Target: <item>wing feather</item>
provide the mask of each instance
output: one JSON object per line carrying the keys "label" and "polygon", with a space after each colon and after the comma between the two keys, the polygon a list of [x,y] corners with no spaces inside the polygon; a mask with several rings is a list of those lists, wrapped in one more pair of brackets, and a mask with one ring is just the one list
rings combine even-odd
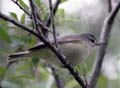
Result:
{"label": "wing feather", "polygon": [[[58,39],[58,44],[71,43],[71,41],[74,42],[80,42],[80,35],[68,35],[70,36],[66,36],[59,38]],[[28,49],[30,51],[32,51],[46,48],[48,46],[43,43],[40,43],[38,44],[37,45],[33,47]],[[51,43],[54,44],[53,40],[52,39]]]}

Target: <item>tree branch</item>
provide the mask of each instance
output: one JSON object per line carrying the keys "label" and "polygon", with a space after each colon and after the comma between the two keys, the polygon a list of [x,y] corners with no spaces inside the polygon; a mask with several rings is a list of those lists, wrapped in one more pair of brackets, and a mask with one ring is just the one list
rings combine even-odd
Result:
{"label": "tree branch", "polygon": [[4,14],[0,12],[0,18],[5,20],[6,21],[10,22],[11,23],[12,23],[17,26],[30,33],[37,37],[39,36],[37,32],[32,30],[32,29],[22,24],[11,18]]}
{"label": "tree branch", "polygon": [[112,0],[108,0],[108,12],[111,12],[112,10]]}
{"label": "tree branch", "polygon": [[58,48],[57,36],[56,32],[54,19],[53,12],[52,2],[53,1],[49,0],[49,5],[50,11],[51,21],[53,32],[54,43],[56,48]]}
{"label": "tree branch", "polygon": [[56,83],[57,88],[64,88],[64,86],[61,80],[56,72],[56,70],[52,65],[48,66],[51,68],[52,72],[53,75]]}
{"label": "tree branch", "polygon": [[39,35],[40,33],[41,35],[41,31],[39,29],[39,23],[37,17],[36,8],[33,0],[29,0],[30,5],[32,14],[32,17],[34,25],[34,30],[35,28]]}
{"label": "tree branch", "polygon": [[116,16],[119,10],[120,6],[120,1],[116,6],[112,12],[111,10],[111,12],[108,16],[104,22],[104,24],[102,28],[100,39],[100,42],[104,42],[105,44],[99,47],[98,50],[96,57],[96,62],[93,69],[93,73],[90,81],[89,84],[88,88],[95,88],[96,83],[100,74],[100,72],[102,65],[104,57],[106,52],[107,46],[109,42],[110,35],[113,23]]}
{"label": "tree branch", "polygon": [[[61,1],[62,0],[57,0],[53,8],[53,14],[54,16],[56,12],[59,5]],[[48,28],[51,24],[51,15],[49,13],[48,18],[45,23],[45,24]],[[48,36],[48,31],[46,30],[42,30],[42,32],[47,38]]]}
{"label": "tree branch", "polygon": [[[57,0],[53,8],[53,14],[54,16],[56,12],[58,7],[61,2],[61,0]],[[45,23],[46,26],[49,27],[51,23],[51,15],[49,14],[47,21]]]}

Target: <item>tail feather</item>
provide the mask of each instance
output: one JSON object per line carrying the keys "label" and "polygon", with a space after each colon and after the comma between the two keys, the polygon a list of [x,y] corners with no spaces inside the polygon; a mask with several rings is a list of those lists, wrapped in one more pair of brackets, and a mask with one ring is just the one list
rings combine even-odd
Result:
{"label": "tail feather", "polygon": [[8,56],[8,60],[16,60],[14,59],[19,58],[27,56],[29,53],[29,51],[25,51],[23,52],[15,53]]}

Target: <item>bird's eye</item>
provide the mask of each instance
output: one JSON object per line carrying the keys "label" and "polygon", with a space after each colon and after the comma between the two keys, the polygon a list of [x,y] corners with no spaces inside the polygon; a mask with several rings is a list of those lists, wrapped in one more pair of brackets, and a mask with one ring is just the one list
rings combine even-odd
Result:
{"label": "bird's eye", "polygon": [[95,37],[93,35],[89,34],[88,38],[90,42],[91,41],[93,43],[95,43],[97,41]]}
{"label": "bird's eye", "polygon": [[88,40],[88,42],[92,43],[96,43],[97,41],[94,35],[93,35],[89,33],[85,33],[83,37],[87,40]]}
{"label": "bird's eye", "polygon": [[94,39],[90,39],[91,42],[94,43],[96,42]]}

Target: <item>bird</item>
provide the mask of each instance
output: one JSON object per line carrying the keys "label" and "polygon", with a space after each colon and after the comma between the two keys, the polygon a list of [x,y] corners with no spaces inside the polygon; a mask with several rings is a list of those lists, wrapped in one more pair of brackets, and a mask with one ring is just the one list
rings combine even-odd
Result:
{"label": "bird", "polygon": [[[57,38],[58,46],[58,47],[63,54],[69,62],[70,64],[74,66],[82,63],[89,55],[92,51],[95,46],[100,46],[101,44],[102,43],[98,43],[96,38],[93,34],[89,33],[80,33],[82,34],[72,35],[68,35],[61,37]],[[43,43],[40,43],[36,45],[31,48],[28,49],[22,52],[15,53],[8,56],[8,60],[10,61],[13,60],[17,60],[18,58],[27,57],[37,57],[41,59],[44,59],[46,63],[48,63],[59,66],[63,66],[63,65],[54,53],[50,50],[48,46]],[[54,41],[52,40],[51,41],[51,42],[54,46]]]}

